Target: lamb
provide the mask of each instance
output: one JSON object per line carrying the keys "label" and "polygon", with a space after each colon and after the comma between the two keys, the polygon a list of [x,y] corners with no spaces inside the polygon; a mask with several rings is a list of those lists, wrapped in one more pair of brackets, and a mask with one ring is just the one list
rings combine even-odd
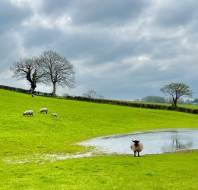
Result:
{"label": "lamb", "polygon": [[56,117],[58,117],[58,114],[56,113],[52,113],[51,116]]}
{"label": "lamb", "polygon": [[134,153],[134,157],[136,157],[136,153],[138,153],[138,157],[141,155],[139,154],[143,149],[143,144],[139,142],[141,141],[137,140],[132,140],[133,144],[131,145],[131,149],[132,149]]}
{"label": "lamb", "polygon": [[47,114],[48,113],[48,109],[46,108],[41,108],[40,111],[40,113],[46,113]]}
{"label": "lamb", "polygon": [[23,116],[33,116],[33,110],[25,110],[27,111],[23,112]]}

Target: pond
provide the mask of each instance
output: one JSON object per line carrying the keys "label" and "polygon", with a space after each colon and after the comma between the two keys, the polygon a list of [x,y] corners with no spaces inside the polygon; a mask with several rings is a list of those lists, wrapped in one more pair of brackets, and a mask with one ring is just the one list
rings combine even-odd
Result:
{"label": "pond", "polygon": [[137,133],[122,135],[108,136],[104,137],[100,137],[82,142],[79,144],[86,146],[92,146],[96,147],[97,150],[103,153],[110,154],[116,153],[117,154],[133,154],[133,153],[130,148],[132,141],[132,140],[136,139],[140,140],[143,144],[144,145],[144,149],[141,153],[141,155],[146,154],[159,154],[169,152],[174,152],[183,150],[187,150],[198,149],[198,130],[190,129],[178,129],[176,130],[153,131],[152,131],[141,133]]}

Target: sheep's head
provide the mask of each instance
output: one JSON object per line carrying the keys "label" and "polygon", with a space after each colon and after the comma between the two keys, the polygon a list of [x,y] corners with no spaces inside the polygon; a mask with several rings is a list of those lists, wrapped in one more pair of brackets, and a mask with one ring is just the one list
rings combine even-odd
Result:
{"label": "sheep's head", "polygon": [[138,145],[140,141],[138,140],[132,140],[132,142],[136,145]]}

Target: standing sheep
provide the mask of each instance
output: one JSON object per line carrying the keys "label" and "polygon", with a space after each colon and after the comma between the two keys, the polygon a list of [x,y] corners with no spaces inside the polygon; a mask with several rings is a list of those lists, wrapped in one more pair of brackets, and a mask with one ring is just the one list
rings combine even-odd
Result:
{"label": "standing sheep", "polygon": [[33,116],[33,111],[31,110],[25,110],[27,111],[23,112],[23,116]]}
{"label": "standing sheep", "polygon": [[46,108],[41,108],[40,111],[40,113],[46,113],[47,114],[48,113],[48,109]]}
{"label": "standing sheep", "polygon": [[133,144],[131,145],[131,149],[132,149],[134,153],[134,157],[136,157],[136,153],[138,153],[138,157],[141,155],[139,154],[143,149],[143,144],[139,142],[141,141],[137,140],[132,140]]}

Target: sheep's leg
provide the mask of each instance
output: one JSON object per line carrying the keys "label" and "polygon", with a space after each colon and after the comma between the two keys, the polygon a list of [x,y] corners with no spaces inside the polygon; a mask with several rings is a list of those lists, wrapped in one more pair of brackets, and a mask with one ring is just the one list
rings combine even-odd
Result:
{"label": "sheep's leg", "polygon": [[140,157],[139,152],[138,150],[138,157]]}
{"label": "sheep's leg", "polygon": [[134,151],[134,157],[136,157],[136,151]]}

